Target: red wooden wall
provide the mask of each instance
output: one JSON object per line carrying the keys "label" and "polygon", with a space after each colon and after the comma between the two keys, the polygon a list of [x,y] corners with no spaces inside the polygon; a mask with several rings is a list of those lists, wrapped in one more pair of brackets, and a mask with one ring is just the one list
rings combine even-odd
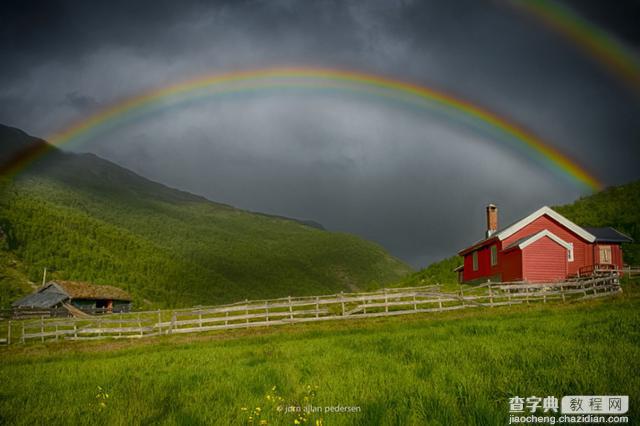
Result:
{"label": "red wooden wall", "polygon": [[511,236],[502,241],[504,247],[524,237],[529,236],[543,230],[547,229],[558,237],[567,242],[573,244],[574,252],[574,258],[573,262],[568,262],[568,274],[577,274],[579,268],[585,266],[594,264],[592,245],[557,222],[545,215],[543,215]]}
{"label": "red wooden wall", "polygon": [[[468,253],[464,258],[463,281],[470,281],[482,278],[487,279],[499,276],[502,271],[501,269],[503,264],[500,241],[496,240],[490,244],[478,249],[478,271],[473,271],[473,252]],[[490,247],[495,244],[497,245],[498,257],[498,262],[496,266],[491,266]],[[500,281],[499,277],[493,281]]]}
{"label": "red wooden wall", "polygon": [[523,280],[531,282],[548,282],[561,280],[566,278],[568,269],[567,252],[566,248],[546,236],[522,249],[522,258]]}
{"label": "red wooden wall", "polygon": [[[472,251],[464,256],[463,281],[485,281],[489,279],[504,282],[525,280],[534,281],[552,281],[572,275],[577,274],[580,268],[600,263],[598,244],[591,244],[548,216],[544,215],[502,241],[495,239],[488,241],[485,245],[478,249],[478,271],[473,270]],[[523,250],[516,248],[502,253],[502,249],[523,238],[536,234],[543,230],[548,230],[566,242],[573,244],[573,261],[568,261],[565,248],[549,238],[545,237],[528,246]],[[611,246],[611,254],[612,264],[622,269],[623,263],[621,246],[617,244],[601,244]],[[498,252],[498,263],[494,267],[490,264],[490,247],[496,244]]]}

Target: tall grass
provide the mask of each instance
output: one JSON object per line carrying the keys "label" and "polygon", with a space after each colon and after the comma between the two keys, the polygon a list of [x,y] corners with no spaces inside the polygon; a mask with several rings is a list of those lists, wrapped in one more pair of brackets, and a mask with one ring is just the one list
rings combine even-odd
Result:
{"label": "tall grass", "polygon": [[143,342],[69,343],[19,346],[2,350],[0,365],[0,424],[261,424],[292,424],[299,415],[276,410],[278,406],[355,406],[359,413],[313,413],[303,418],[310,424],[342,425],[349,424],[507,424],[509,396],[616,394],[630,395],[631,418],[637,418],[640,401],[640,353],[639,304],[637,293],[628,289],[625,296],[613,300],[569,305],[528,306],[329,324],[309,324],[265,330],[217,333],[201,336],[164,337]]}

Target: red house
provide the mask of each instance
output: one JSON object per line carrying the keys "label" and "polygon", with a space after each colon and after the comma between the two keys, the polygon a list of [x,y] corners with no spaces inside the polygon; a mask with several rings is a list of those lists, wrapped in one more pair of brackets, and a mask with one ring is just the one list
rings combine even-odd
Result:
{"label": "red house", "polygon": [[486,209],[487,221],[487,231],[484,239],[459,252],[464,258],[464,265],[457,269],[461,281],[468,283],[492,281],[499,282],[524,281],[533,282],[548,282],[561,280],[573,276],[590,273],[596,268],[603,269],[622,269],[623,263],[621,243],[632,242],[631,238],[611,228],[582,228],[547,206],[543,207],[524,218],[500,230],[498,228],[498,208],[491,203]]}

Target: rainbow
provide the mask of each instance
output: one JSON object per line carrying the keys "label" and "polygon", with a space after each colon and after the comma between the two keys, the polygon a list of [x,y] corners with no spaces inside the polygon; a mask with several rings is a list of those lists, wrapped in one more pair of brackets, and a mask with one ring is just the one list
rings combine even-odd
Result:
{"label": "rainbow", "polygon": [[511,4],[520,8],[535,17],[553,30],[565,36],[590,56],[598,63],[625,82],[636,91],[640,91],[640,60],[637,55],[623,44],[576,13],[569,8],[558,3],[548,0],[512,0]]}
{"label": "rainbow", "polygon": [[[149,91],[116,103],[46,138],[52,146],[59,146],[73,142],[80,143],[107,131],[156,112],[211,98],[231,97],[246,94],[304,92],[329,92],[385,99],[401,105],[434,111],[480,130],[498,140],[505,141],[524,153],[527,157],[544,165],[550,172],[560,175],[592,190],[599,190],[602,186],[599,181],[574,161],[521,126],[471,102],[435,89],[389,78],[357,72],[322,68],[287,67],[262,69],[201,76]],[[17,173],[42,154],[37,153],[12,164],[10,174]]]}

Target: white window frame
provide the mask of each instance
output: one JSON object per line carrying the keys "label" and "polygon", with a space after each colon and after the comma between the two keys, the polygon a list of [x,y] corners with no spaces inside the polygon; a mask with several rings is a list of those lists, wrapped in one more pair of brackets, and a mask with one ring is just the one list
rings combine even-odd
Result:
{"label": "white window frame", "polygon": [[573,262],[574,260],[574,248],[573,243],[568,243],[569,247],[568,252],[568,260],[569,262]]}
{"label": "white window frame", "polygon": [[[613,264],[612,257],[613,253],[612,246],[610,245],[599,245],[599,256],[598,263],[602,264],[606,264],[608,265]],[[608,253],[609,259],[608,257],[607,262],[603,261],[602,256],[603,251]]]}

